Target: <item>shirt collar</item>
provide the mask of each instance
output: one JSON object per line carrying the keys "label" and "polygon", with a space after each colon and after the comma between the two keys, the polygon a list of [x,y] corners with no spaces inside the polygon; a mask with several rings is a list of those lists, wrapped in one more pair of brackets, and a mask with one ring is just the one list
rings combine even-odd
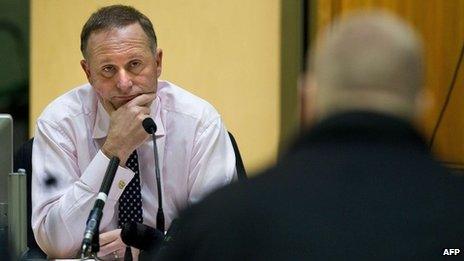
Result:
{"label": "shirt collar", "polygon": [[[97,109],[95,121],[93,131],[92,137],[95,139],[100,139],[106,137],[108,132],[110,123],[110,119],[109,115],[98,98],[97,105]],[[165,129],[163,124],[161,120],[161,107],[160,100],[157,95],[154,101],[150,107],[150,117],[152,117],[156,123],[157,129],[155,136],[159,137],[165,135]]]}

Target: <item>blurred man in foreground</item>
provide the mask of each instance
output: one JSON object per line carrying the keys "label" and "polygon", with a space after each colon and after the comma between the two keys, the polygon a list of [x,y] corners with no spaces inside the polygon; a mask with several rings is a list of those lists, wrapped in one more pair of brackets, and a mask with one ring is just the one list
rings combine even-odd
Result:
{"label": "blurred man in foreground", "polygon": [[390,14],[378,13],[359,13],[338,21],[321,35],[310,60],[310,68],[301,91],[304,117],[308,132],[301,137],[290,152],[272,169],[245,184],[236,184],[221,190],[208,197],[205,201],[185,212],[179,234],[172,247],[160,254],[160,259],[173,260],[386,260],[435,259],[442,256],[445,248],[458,248],[464,244],[463,209],[460,205],[464,198],[464,180],[451,175],[433,159],[424,140],[413,126],[413,121],[420,112],[423,104],[421,93],[423,70],[421,43],[412,29]]}

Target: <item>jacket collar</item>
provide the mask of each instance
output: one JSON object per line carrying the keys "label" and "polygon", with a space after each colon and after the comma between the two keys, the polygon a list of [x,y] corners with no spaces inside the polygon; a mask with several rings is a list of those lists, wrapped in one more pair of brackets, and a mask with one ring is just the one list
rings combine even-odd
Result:
{"label": "jacket collar", "polygon": [[413,143],[421,147],[425,150],[428,150],[425,140],[410,123],[405,120],[390,115],[378,113],[361,111],[353,111],[334,115],[319,122],[314,126],[299,137],[292,148],[296,149],[320,142],[332,142],[353,140],[360,141],[377,141],[398,143],[405,142]]}

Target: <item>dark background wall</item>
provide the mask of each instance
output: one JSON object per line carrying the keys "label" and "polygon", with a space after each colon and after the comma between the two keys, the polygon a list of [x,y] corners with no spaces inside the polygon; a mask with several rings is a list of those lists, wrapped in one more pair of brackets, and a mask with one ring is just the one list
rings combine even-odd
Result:
{"label": "dark background wall", "polygon": [[14,149],[18,148],[28,137],[29,99],[29,18],[29,0],[0,0],[0,113],[7,113],[12,115],[14,119]]}

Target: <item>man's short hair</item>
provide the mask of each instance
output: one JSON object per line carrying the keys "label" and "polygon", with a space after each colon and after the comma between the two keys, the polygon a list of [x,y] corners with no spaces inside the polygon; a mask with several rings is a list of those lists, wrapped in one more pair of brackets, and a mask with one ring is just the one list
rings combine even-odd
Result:
{"label": "man's short hair", "polygon": [[354,89],[361,88],[370,89],[374,88],[393,89],[397,88],[414,93],[422,84],[422,50],[420,40],[413,28],[391,13],[379,10],[368,12],[354,12],[337,20],[326,32],[323,39],[324,44],[316,55],[316,72],[320,78],[321,84],[325,84],[324,88],[350,88]]}
{"label": "man's short hair", "polygon": [[157,38],[151,21],[143,14],[141,12],[130,6],[120,5],[113,5],[101,8],[92,14],[83,27],[81,34],[81,43],[80,48],[83,55],[86,56],[87,43],[91,33],[114,28],[121,28],[135,23],[139,23],[147,36],[149,41],[150,48],[155,52],[157,45]]}
{"label": "man's short hair", "polygon": [[311,70],[318,86],[318,102],[326,113],[352,109],[373,109],[392,112],[399,112],[403,115],[409,117],[414,116],[415,102],[423,83],[423,72],[422,49],[420,38],[413,28],[391,13],[377,10],[378,11],[360,11],[351,13],[339,19],[324,31],[311,58]]}

